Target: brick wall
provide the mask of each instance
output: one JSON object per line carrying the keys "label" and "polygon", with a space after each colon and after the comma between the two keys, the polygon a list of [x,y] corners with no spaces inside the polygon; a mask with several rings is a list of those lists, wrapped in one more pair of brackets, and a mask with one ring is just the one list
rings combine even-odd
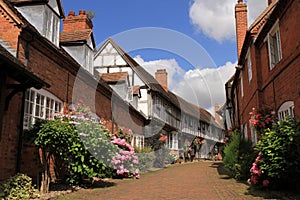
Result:
{"label": "brick wall", "polygon": [[[239,94],[239,104],[241,124],[248,123],[249,113],[252,109],[254,107],[259,110],[273,110],[277,112],[280,106],[287,101],[294,101],[296,118],[300,120],[300,60],[299,62],[300,44],[299,37],[300,31],[298,27],[300,26],[299,20],[293,20],[299,17],[299,2],[293,1],[281,17],[279,21],[280,34],[282,51],[282,59],[271,71],[269,67],[268,46],[267,40],[255,47],[251,44],[251,55],[253,76],[249,85],[248,69],[246,64],[242,72],[243,76],[244,94],[244,98]],[[248,134],[251,132],[248,128]]]}
{"label": "brick wall", "polygon": [[10,14],[0,5],[0,25],[1,23],[0,30],[0,40],[2,40],[6,42],[10,47],[16,50],[17,49],[18,37],[20,30]]}
{"label": "brick wall", "polygon": [[[53,94],[62,101],[69,104],[78,102],[80,98],[84,103],[92,107],[96,113],[100,117],[102,121],[106,121],[106,128],[112,131],[112,117],[111,98],[112,92],[96,81],[87,73],[83,73],[79,77],[77,73],[78,67],[74,60],[66,58],[59,49],[53,45],[47,43],[37,36],[30,44],[29,51],[29,59],[26,63],[25,55],[25,51],[27,47],[27,42],[32,39],[30,31],[24,28],[19,38],[20,30],[16,28],[15,24],[9,19],[3,18],[4,15],[0,15],[0,39],[4,39],[16,50],[18,50],[18,58],[24,64],[28,63],[28,69],[51,85],[51,88],[43,88]],[[22,99],[19,93],[12,100],[8,111],[4,113],[2,136],[0,143],[0,180],[6,179],[15,174],[17,154],[18,135],[20,127],[21,105]],[[117,114],[113,116],[121,122],[119,125],[128,127],[132,129],[134,133],[143,134],[144,118],[131,108],[129,109],[124,100],[118,99],[115,108]],[[40,170],[37,148],[24,143],[22,151],[22,165],[21,172],[28,174],[37,182]],[[78,16],[86,19],[85,23],[89,20],[86,15]],[[73,99],[72,95],[74,91],[78,96]],[[76,88],[73,87],[76,79]],[[117,124],[115,124],[115,132],[117,129]]]}
{"label": "brick wall", "polygon": [[[17,152],[18,138],[20,125],[21,103],[21,94],[19,93],[12,98],[9,105],[9,109],[6,111],[4,111],[3,122],[0,144],[0,159],[1,157],[0,166],[0,181],[8,178],[16,172],[17,156]],[[8,83],[17,83],[10,79],[9,78]],[[10,91],[6,91],[6,95],[8,95]]]}

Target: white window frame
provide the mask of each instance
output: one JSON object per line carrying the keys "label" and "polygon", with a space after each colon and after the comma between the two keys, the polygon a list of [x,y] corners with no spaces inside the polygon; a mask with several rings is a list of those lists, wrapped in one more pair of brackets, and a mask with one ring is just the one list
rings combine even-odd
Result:
{"label": "white window frame", "polygon": [[36,118],[45,119],[52,118],[54,113],[59,113],[62,111],[63,107],[63,102],[60,100],[55,96],[49,92],[43,89],[39,90],[32,88],[26,91],[25,102],[24,117],[23,128],[25,129],[29,129],[35,123],[36,119]]}
{"label": "white window frame", "polygon": [[[268,43],[268,49],[269,63],[269,67],[271,71],[282,58],[282,53],[280,35],[279,23],[278,20],[269,32],[267,37]],[[275,38],[275,43],[274,40],[274,36]]]}
{"label": "white window frame", "polygon": [[168,133],[167,140],[168,138],[167,145],[168,143],[168,148],[174,150],[178,150],[178,133],[171,132],[173,133]]}
{"label": "white window frame", "polygon": [[240,74],[240,79],[241,91],[241,95],[243,98],[244,94],[243,83],[243,79],[242,72]]}
{"label": "white window frame", "polygon": [[251,58],[250,47],[247,54],[247,62],[248,74],[249,84],[251,82],[252,78],[252,65]]}
{"label": "white window frame", "polygon": [[140,149],[143,149],[144,147],[144,140],[145,140],[143,135],[133,135],[133,137],[131,139],[131,146],[136,147]]}
{"label": "white window frame", "polygon": [[54,13],[50,7],[46,6],[45,6],[43,31],[43,35],[49,40],[57,46],[59,45],[59,34],[60,20],[58,16]]}
{"label": "white window frame", "polygon": [[294,112],[294,102],[292,101],[287,101],[283,103],[278,110],[278,118],[279,120],[283,120],[287,118],[287,116],[295,117]]}

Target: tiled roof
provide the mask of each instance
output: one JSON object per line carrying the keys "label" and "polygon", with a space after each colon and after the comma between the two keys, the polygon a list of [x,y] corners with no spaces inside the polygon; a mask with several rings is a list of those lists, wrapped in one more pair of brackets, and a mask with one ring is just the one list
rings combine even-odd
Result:
{"label": "tiled roof", "polygon": [[274,7],[270,13],[267,20],[264,24],[259,33],[255,42],[256,44],[260,44],[261,40],[262,42],[266,36],[276,21],[284,11],[287,6],[294,1],[292,0],[278,0],[274,6]]}
{"label": "tiled roof", "polygon": [[127,72],[116,72],[112,73],[102,73],[99,75],[104,81],[109,83],[116,82],[123,82],[127,80],[128,74]]}
{"label": "tiled roof", "polygon": [[61,32],[60,35],[60,42],[63,43],[74,42],[87,41],[90,36],[91,36],[92,32],[92,30],[90,29],[87,29],[83,30],[74,31],[66,32]]}
{"label": "tiled roof", "polygon": [[267,20],[269,16],[272,12],[274,8],[277,3],[277,1],[275,1],[265,9],[256,19],[250,26],[248,30],[252,31],[250,32],[258,33],[263,26]]}
{"label": "tiled roof", "polygon": [[103,47],[104,48],[109,41],[117,50],[121,55],[123,58],[146,84],[152,91],[156,92],[167,100],[175,106],[180,110],[192,116],[208,123],[212,123],[217,127],[221,128],[220,127],[215,121],[215,120],[211,115],[211,114],[204,109],[197,106],[187,101],[182,98],[171,92],[169,90],[167,93],[154,77],[141,66],[130,56],[120,47],[110,38],[106,40],[106,41],[100,48],[98,51],[99,53]]}

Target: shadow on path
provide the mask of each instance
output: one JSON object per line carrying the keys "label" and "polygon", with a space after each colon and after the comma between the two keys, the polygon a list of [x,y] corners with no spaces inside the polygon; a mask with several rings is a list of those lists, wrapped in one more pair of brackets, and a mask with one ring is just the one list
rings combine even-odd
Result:
{"label": "shadow on path", "polygon": [[219,174],[221,179],[230,179],[232,178],[228,172],[225,168],[223,162],[215,162],[209,167],[216,168],[218,173]]}

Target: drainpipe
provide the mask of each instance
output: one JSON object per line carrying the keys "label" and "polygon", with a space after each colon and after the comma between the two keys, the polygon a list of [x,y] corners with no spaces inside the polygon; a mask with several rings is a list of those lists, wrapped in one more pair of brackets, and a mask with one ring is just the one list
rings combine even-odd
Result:
{"label": "drainpipe", "polygon": [[20,122],[19,129],[18,140],[17,155],[16,172],[17,173],[19,173],[21,170],[22,152],[22,148],[23,142],[22,143],[23,135],[23,129],[24,117],[25,101],[25,94],[26,90],[25,88],[22,92],[22,102],[21,109]]}

